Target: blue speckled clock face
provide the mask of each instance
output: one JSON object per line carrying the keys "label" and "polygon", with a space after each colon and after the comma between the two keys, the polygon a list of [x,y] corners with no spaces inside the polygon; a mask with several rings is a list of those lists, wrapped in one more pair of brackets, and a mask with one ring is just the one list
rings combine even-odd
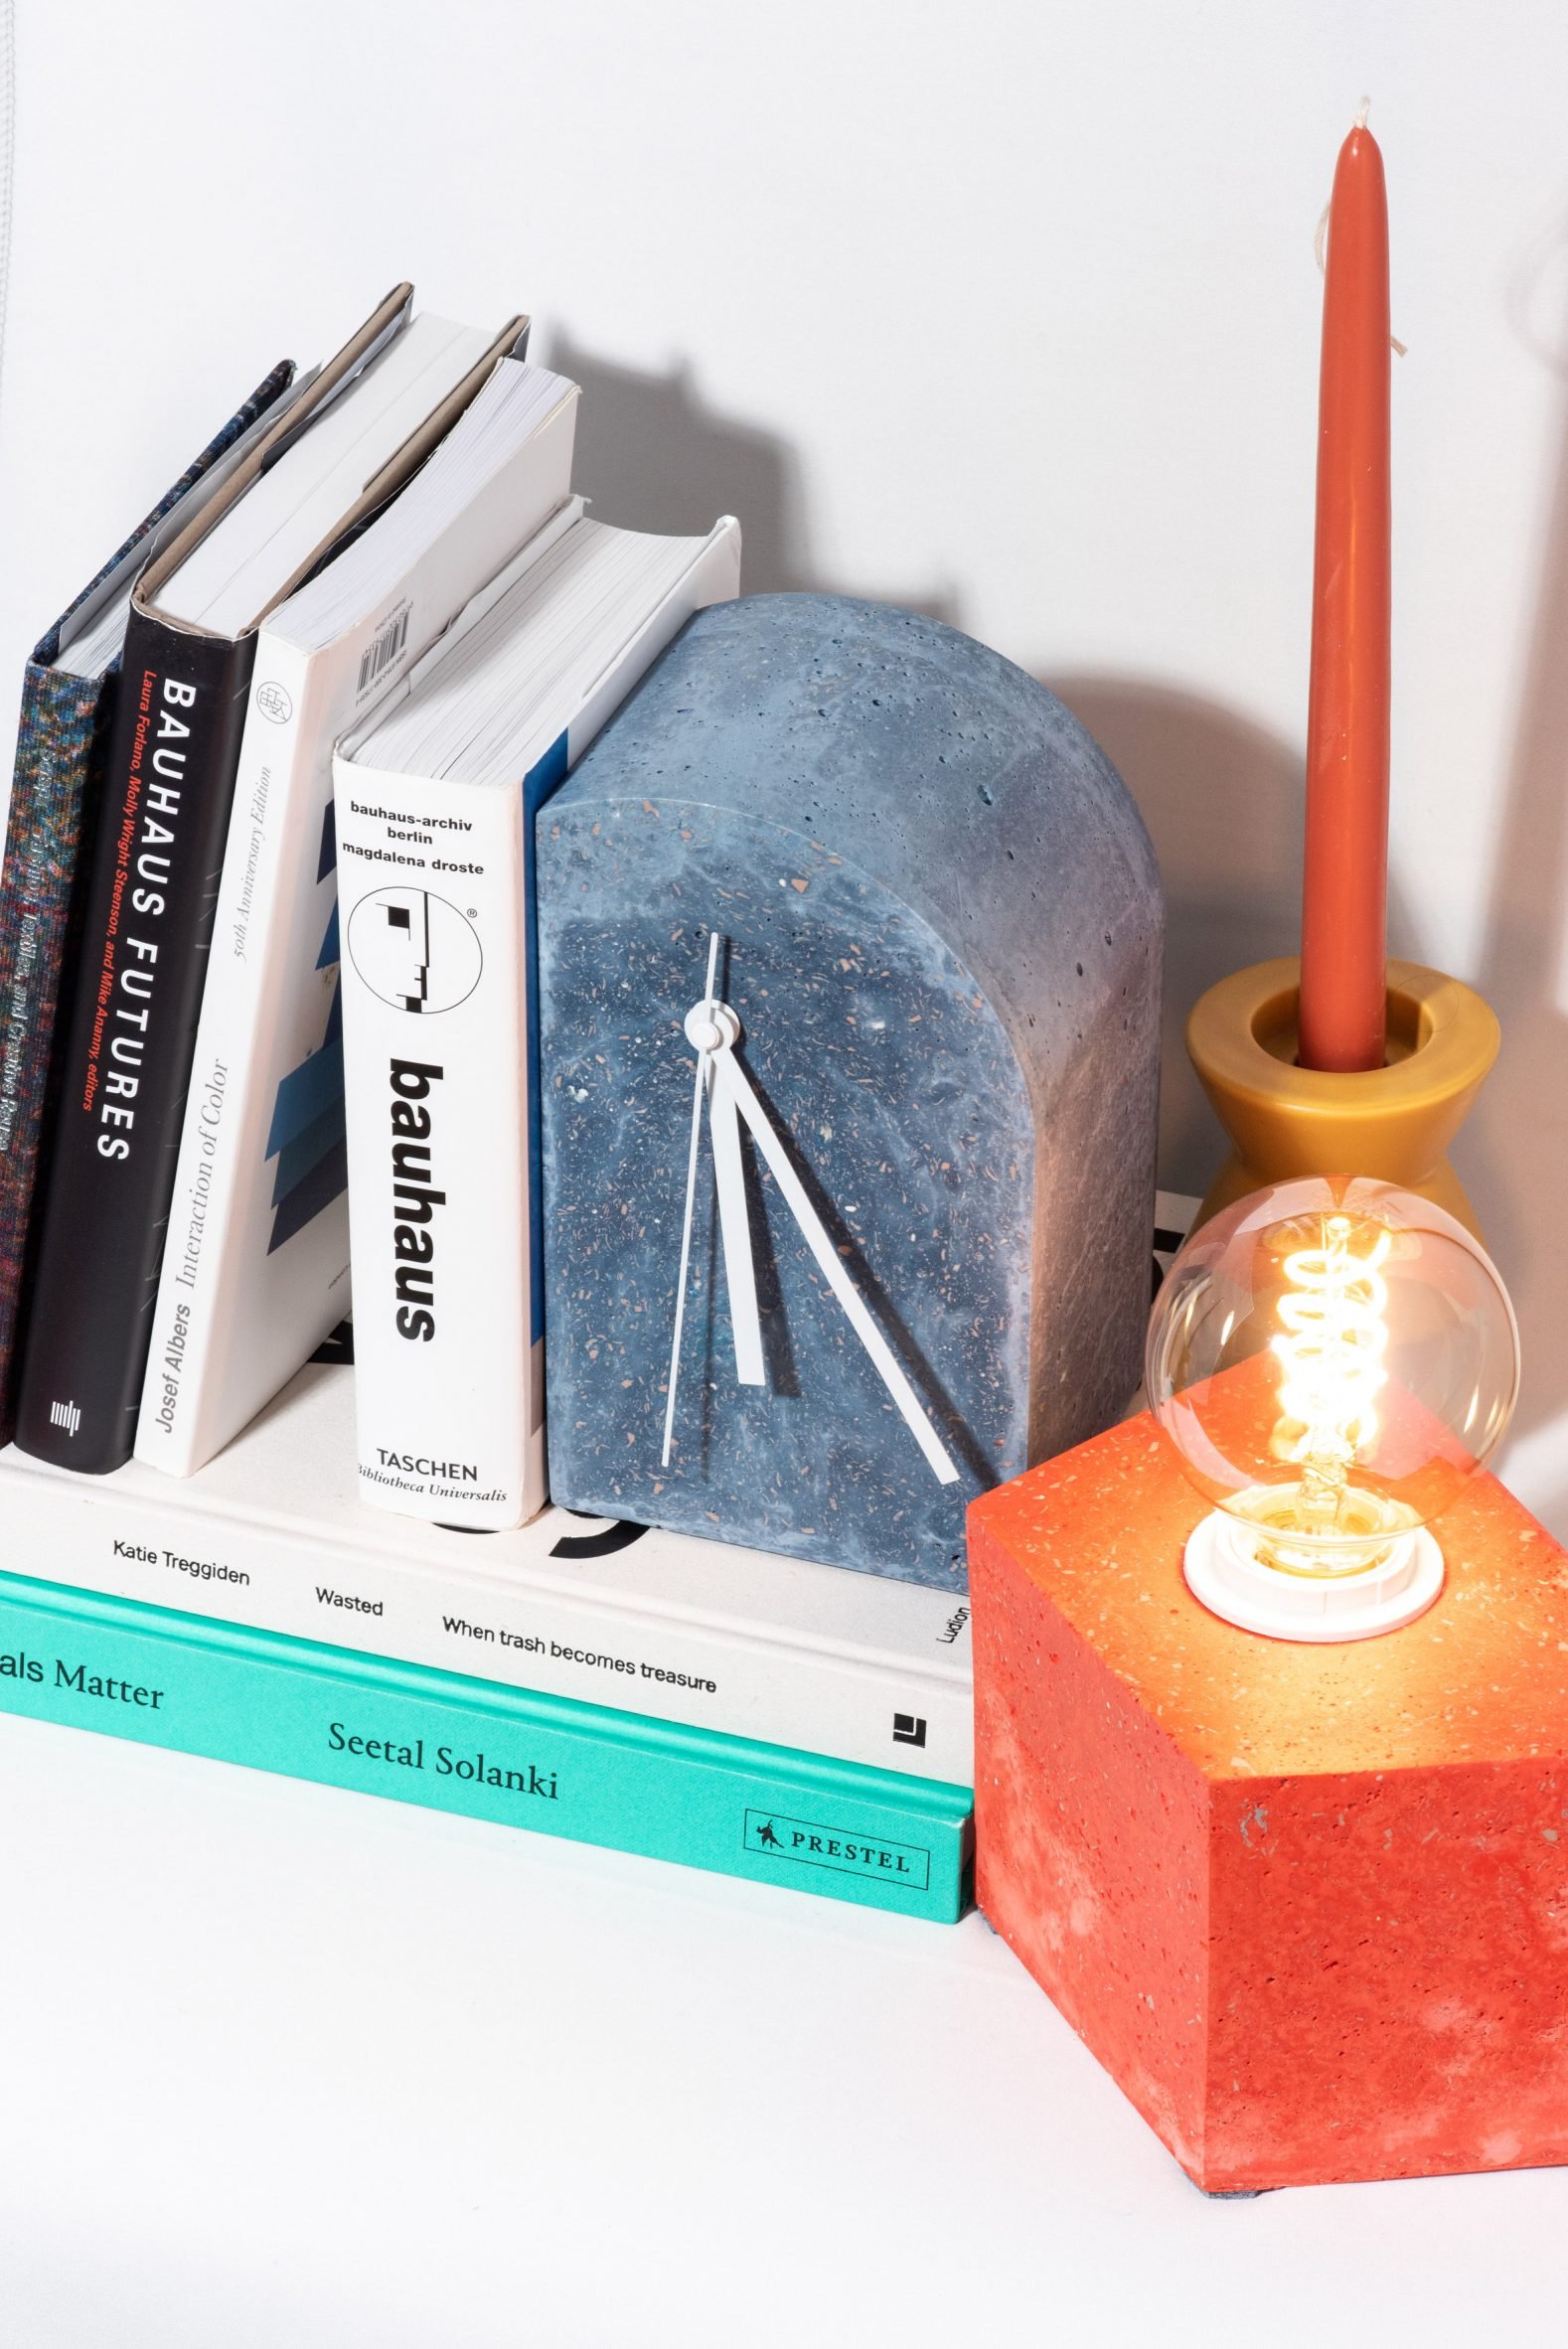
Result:
{"label": "blue speckled clock face", "polygon": [[954,1589],[965,1585],[964,1505],[976,1491],[1097,1431],[1126,1405],[1141,1364],[1153,1200],[1162,916],[1158,875],[1140,820],[1103,753],[1044,689],[991,651],[919,615],[837,597],[747,598],[699,613],[579,761],[535,825],[550,1489],[566,1505]]}
{"label": "blue speckled clock face", "polygon": [[[1008,1039],[972,978],[920,920],[827,851],[716,810],[651,803],[551,810],[540,837],[549,909],[543,916],[551,1489],[568,1504],[933,1583],[964,1586],[963,1509],[974,1492],[1023,1465],[1027,1418],[1027,1319],[1016,1283],[1027,1256],[1032,1164],[1027,1107]],[[690,1029],[705,1007],[711,936],[720,937],[714,999],[730,1011],[742,1103],[725,1140],[722,1065],[702,1085]],[[726,1150],[743,1193],[739,1221],[718,1211]],[[761,1362],[746,1361],[748,1258]]]}

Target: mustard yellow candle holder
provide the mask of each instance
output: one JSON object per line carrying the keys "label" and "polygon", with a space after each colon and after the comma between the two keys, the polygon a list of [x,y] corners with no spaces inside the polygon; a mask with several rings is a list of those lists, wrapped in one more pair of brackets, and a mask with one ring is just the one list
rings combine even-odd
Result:
{"label": "mustard yellow candle holder", "polygon": [[1475,1212],[1445,1155],[1500,1048],[1500,1025],[1488,1004],[1475,991],[1436,971],[1398,960],[1388,962],[1387,1064],[1380,1069],[1342,1074],[1297,1066],[1300,962],[1283,957],[1241,970],[1206,991],[1187,1020],[1187,1049],[1203,1087],[1235,1149],[1201,1205],[1199,1223],[1247,1192],[1298,1175],[1361,1174],[1392,1182],[1442,1205],[1480,1239]]}

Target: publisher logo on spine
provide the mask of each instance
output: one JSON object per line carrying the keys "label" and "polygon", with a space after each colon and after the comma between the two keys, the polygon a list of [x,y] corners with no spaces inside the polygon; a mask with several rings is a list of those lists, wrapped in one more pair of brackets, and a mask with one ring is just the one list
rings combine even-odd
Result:
{"label": "publisher logo on spine", "polygon": [[267,681],[258,686],[255,696],[255,705],[262,716],[275,723],[285,723],[292,714],[292,701],[286,690],[276,681]]}
{"label": "publisher logo on spine", "polygon": [[438,895],[413,887],[393,885],[360,899],[349,921],[349,946],[353,966],[370,991],[398,1011],[417,1016],[437,1015],[464,1002],[479,982],[484,959],[479,938],[467,916]]}
{"label": "publisher logo on spine", "polygon": [[900,1884],[911,1890],[925,1891],[929,1887],[930,1853],[925,1849],[800,1819],[777,1811],[750,1809],[746,1810],[743,1843],[747,1851],[810,1866]]}

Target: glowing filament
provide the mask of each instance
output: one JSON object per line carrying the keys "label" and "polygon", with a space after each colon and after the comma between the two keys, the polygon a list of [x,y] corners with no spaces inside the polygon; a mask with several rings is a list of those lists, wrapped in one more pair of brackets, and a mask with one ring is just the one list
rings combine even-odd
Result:
{"label": "glowing filament", "polygon": [[1321,1244],[1291,1253],[1283,1268],[1291,1287],[1277,1308],[1284,1331],[1271,1342],[1284,1367],[1279,1396],[1286,1454],[1304,1470],[1299,1505],[1303,1531],[1330,1532],[1337,1528],[1351,1463],[1378,1431],[1374,1399],[1387,1378],[1381,1360],[1389,1339],[1384,1315],[1388,1289],[1378,1270],[1391,1246],[1391,1234],[1380,1229],[1368,1254],[1358,1255],[1350,1244],[1356,1226],[1347,1215],[1331,1215],[1324,1220]]}

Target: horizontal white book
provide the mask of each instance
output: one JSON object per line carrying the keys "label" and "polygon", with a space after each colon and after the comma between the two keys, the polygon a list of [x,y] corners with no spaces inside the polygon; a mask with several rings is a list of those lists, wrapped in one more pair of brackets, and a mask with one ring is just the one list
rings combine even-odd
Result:
{"label": "horizontal white book", "polygon": [[174,1481],[136,1463],[91,1481],[55,1470],[10,1448],[0,1454],[0,1569],[652,1717],[965,1786],[972,1784],[972,1680],[968,1604],[952,1594],[548,1507],[522,1528],[482,1535],[364,1509],[356,1492],[353,1372],[343,1365],[311,1362],[230,1447],[190,1480]]}

